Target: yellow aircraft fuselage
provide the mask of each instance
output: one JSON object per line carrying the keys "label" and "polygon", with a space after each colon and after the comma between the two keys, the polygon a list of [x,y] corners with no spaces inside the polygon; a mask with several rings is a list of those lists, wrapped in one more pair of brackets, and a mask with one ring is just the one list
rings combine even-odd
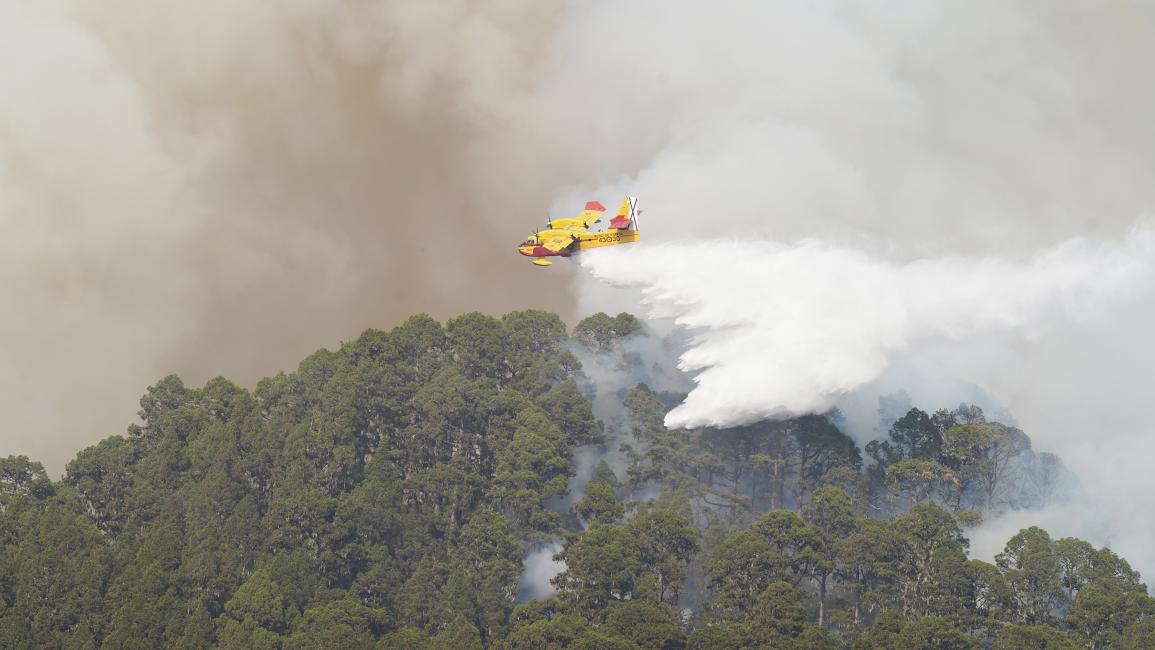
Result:
{"label": "yellow aircraft fuselage", "polygon": [[[523,244],[518,247],[518,251],[523,255],[531,257],[568,256],[576,252],[607,246],[634,242],[639,240],[640,233],[633,230],[608,230],[596,232],[575,233],[576,239],[569,247],[556,252],[550,250],[539,244]],[[539,231],[536,236],[545,237],[552,233],[554,229]]]}
{"label": "yellow aircraft fuselage", "polygon": [[577,218],[554,219],[549,221],[549,228],[537,232],[517,248],[520,254],[534,258],[534,264],[541,266],[551,265],[547,257],[567,257],[577,252],[608,246],[636,242],[641,238],[637,228],[634,208],[636,200],[628,196],[608,230],[589,232],[588,227],[600,220],[598,216],[604,209],[599,202],[591,202],[586,205],[587,211]]}

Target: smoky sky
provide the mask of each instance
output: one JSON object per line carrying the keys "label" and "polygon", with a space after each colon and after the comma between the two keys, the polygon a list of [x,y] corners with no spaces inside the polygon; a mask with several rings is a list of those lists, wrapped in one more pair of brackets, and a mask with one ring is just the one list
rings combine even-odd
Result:
{"label": "smoky sky", "polygon": [[146,385],[173,371],[195,385],[220,374],[248,384],[370,327],[389,327],[420,311],[442,319],[474,309],[495,313],[536,306],[571,315],[563,268],[544,275],[515,255],[514,247],[545,215],[559,185],[590,177],[591,160],[511,137],[565,11],[550,2],[326,3],[292,1],[242,4],[213,0],[195,3],[125,1],[98,7],[82,2],[0,2],[0,336],[0,452],[30,454],[58,472],[81,445],[124,430]]}
{"label": "smoky sky", "polygon": [[[643,243],[727,239],[790,242],[814,236],[902,266],[925,257],[1023,257],[1070,240],[1121,241],[1155,203],[1155,88],[1147,80],[1155,48],[1152,7],[1139,3],[935,2],[495,2],[125,1],[109,3],[0,1],[0,453],[27,453],[58,473],[81,446],[124,430],[146,385],[173,371],[194,385],[221,374],[246,385],[372,327],[389,327],[418,311],[443,319],[475,308],[493,314],[529,307],[557,310],[569,320],[592,311],[640,311],[636,294],[616,292],[565,264],[537,270],[513,248],[545,215],[576,211],[587,198],[614,205],[625,192],[641,197]],[[1042,448],[1063,453],[1095,495],[1152,494],[1138,464],[1155,429],[1145,406],[1155,346],[1148,345],[1155,316],[1148,299],[1080,324],[1048,327],[1029,340],[1014,336],[920,351],[919,364],[980,384],[1007,405]],[[1117,528],[1127,513],[1153,504],[1126,497],[1097,533],[1121,529],[1137,548],[1155,532]]]}

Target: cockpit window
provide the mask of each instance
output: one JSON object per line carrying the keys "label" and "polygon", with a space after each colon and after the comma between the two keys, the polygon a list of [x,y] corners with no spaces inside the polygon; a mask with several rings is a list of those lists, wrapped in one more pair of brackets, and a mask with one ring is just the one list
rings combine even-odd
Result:
{"label": "cockpit window", "polygon": [[528,239],[523,242],[523,245],[532,245],[536,243],[536,239],[534,236],[530,236]]}

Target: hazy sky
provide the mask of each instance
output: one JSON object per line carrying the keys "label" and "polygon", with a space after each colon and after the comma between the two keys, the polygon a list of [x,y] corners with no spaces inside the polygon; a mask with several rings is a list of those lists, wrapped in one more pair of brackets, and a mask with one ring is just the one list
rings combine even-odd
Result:
{"label": "hazy sky", "polygon": [[[527,306],[558,310],[568,318],[600,309],[638,311],[637,294],[617,292],[566,264],[537,270],[513,249],[548,213],[570,213],[592,197],[614,206],[625,191],[640,196],[645,242],[752,239],[789,245],[811,236],[897,267],[922,259],[985,259],[1021,263],[1076,237],[1085,249],[1118,246],[1155,205],[1155,89],[1148,79],[1155,48],[1155,16],[1149,3],[930,2],[505,2],[125,1],[110,3],[0,1],[0,453],[28,453],[58,473],[80,446],[125,429],[146,386],[171,371],[196,384],[221,374],[246,384],[371,327],[388,327],[421,310],[442,319],[474,308],[497,314]],[[1148,296],[1073,319],[1042,319],[1036,328],[914,350],[908,362],[978,383],[1009,406],[1041,448],[1060,452],[1096,494],[1115,496],[1119,513],[1150,508],[1155,487],[1143,472],[1155,426],[1147,404],[1155,358],[1155,310]],[[677,262],[725,284],[727,269],[690,256]],[[1155,532],[1141,524],[1124,535],[1138,546],[1155,539]]]}
{"label": "hazy sky", "polygon": [[354,337],[367,327],[389,327],[422,310],[442,319],[477,308],[493,313],[532,306],[570,312],[564,269],[545,275],[516,255],[513,247],[543,220],[559,184],[589,179],[596,162],[507,137],[519,130],[518,97],[530,93],[564,12],[562,5],[540,2],[480,3],[182,2],[129,1],[104,4],[0,0],[0,393],[0,453],[26,453],[59,471],[81,445],[124,430],[145,387],[171,371],[196,384],[222,374],[245,384],[295,364],[315,349]]}

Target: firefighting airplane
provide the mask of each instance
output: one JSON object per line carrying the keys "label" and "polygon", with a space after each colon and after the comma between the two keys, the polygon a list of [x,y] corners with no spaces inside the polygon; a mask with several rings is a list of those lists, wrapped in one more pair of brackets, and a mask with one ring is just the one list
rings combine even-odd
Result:
{"label": "firefighting airplane", "polygon": [[567,257],[577,252],[600,247],[634,242],[640,239],[637,223],[637,215],[642,211],[636,210],[637,197],[626,197],[615,216],[611,220],[609,230],[590,232],[589,227],[600,221],[600,215],[607,210],[599,201],[591,201],[586,204],[583,212],[573,218],[547,220],[547,229],[536,232],[517,248],[520,254],[534,258],[532,263],[539,266],[551,266],[552,262],[545,258],[554,256]]}

